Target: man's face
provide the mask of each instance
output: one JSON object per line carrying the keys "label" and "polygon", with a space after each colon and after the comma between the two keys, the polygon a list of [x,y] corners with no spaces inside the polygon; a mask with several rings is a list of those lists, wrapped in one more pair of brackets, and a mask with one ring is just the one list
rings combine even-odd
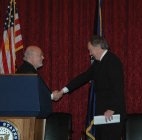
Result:
{"label": "man's face", "polygon": [[44,58],[43,53],[40,49],[36,49],[33,53],[32,58],[32,64],[33,64],[35,68],[39,68],[39,67],[43,66],[43,60]]}
{"label": "man's face", "polygon": [[94,57],[97,61],[98,60],[100,59],[100,51],[101,49],[99,45],[98,45],[94,47],[89,41],[88,44],[88,48],[90,56]]}

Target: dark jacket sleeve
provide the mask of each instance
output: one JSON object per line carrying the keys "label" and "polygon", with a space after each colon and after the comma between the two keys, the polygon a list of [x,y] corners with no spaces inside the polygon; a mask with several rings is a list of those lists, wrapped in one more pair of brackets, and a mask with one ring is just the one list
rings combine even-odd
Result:
{"label": "dark jacket sleeve", "polygon": [[77,76],[69,82],[66,86],[69,90],[70,92],[82,86],[88,82],[93,79],[93,76],[95,68],[97,65],[97,61],[93,61],[95,62],[90,66],[88,70],[84,72]]}

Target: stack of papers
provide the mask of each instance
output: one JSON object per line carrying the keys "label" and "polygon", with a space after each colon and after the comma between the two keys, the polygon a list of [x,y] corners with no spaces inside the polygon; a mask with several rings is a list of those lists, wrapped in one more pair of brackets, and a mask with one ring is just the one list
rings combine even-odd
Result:
{"label": "stack of papers", "polygon": [[115,114],[117,115],[113,115],[112,114],[113,118],[112,120],[107,120],[107,122],[104,115],[98,116],[94,116],[94,125],[106,124],[115,123],[119,123],[120,121],[120,114]]}

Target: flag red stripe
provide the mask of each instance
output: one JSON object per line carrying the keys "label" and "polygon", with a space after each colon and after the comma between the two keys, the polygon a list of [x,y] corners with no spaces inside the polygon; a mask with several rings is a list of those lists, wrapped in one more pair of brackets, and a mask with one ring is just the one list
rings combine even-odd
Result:
{"label": "flag red stripe", "polygon": [[5,49],[5,45],[3,40],[2,42],[2,47],[1,45],[2,51],[2,59],[3,67],[5,74],[8,74],[9,72],[8,67],[6,54]]}
{"label": "flag red stripe", "polygon": [[23,41],[22,40],[18,42],[15,44],[15,49],[17,49],[23,45]]}
{"label": "flag red stripe", "polygon": [[17,36],[21,34],[21,32],[22,31],[18,30],[16,31],[15,32],[15,36]]}
{"label": "flag red stripe", "polygon": [[13,50],[12,45],[12,39],[14,38],[11,38],[11,31],[9,31],[8,34],[9,34],[9,38],[10,42],[9,44],[10,48],[9,46],[10,57],[11,71],[11,73],[14,73],[15,71],[14,67],[15,67],[14,61],[13,58],[14,60],[13,56],[14,57],[12,53],[12,48]]}
{"label": "flag red stripe", "polygon": [[19,24],[19,18],[18,18],[16,19],[15,20],[15,25]]}

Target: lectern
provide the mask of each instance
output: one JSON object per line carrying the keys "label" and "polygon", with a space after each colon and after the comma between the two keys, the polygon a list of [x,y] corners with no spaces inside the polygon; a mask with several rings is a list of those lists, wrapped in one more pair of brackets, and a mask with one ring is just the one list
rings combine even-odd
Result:
{"label": "lectern", "polygon": [[49,89],[42,79],[38,76],[36,74],[30,75],[22,75],[17,74],[13,75],[0,75],[0,140],[42,140],[43,138],[43,132],[44,130],[43,125],[43,121],[52,111],[51,98],[51,94]]}

